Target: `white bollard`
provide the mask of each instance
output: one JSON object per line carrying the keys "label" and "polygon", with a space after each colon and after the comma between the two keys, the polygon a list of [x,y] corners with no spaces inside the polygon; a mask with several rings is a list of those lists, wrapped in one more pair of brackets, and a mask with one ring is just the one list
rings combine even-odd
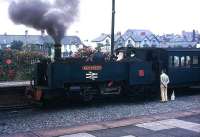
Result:
{"label": "white bollard", "polygon": [[173,89],[173,92],[171,96],[171,100],[174,101],[175,99],[175,94]]}

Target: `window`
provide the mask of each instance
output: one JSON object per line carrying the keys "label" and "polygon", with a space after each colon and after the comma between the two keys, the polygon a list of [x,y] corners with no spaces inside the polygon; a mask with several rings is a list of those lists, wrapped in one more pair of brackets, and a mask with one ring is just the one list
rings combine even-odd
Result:
{"label": "window", "polygon": [[181,67],[184,67],[185,65],[185,57],[183,55],[181,58]]}
{"label": "window", "polygon": [[173,67],[173,56],[169,56],[169,67]]}
{"label": "window", "polygon": [[198,56],[193,56],[193,64],[198,64]]}
{"label": "window", "polygon": [[174,67],[179,67],[179,57],[178,56],[174,56]]}
{"label": "window", "polygon": [[191,60],[190,56],[186,56],[186,67],[190,67]]}

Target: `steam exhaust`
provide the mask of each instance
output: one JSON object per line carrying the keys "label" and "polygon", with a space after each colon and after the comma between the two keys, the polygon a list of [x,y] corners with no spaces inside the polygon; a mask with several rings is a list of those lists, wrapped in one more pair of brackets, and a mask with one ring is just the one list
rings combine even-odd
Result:
{"label": "steam exhaust", "polygon": [[79,0],[56,0],[52,3],[46,0],[11,0],[8,11],[10,19],[16,24],[22,24],[26,26],[34,28],[38,30],[46,30],[47,33],[54,39],[55,45],[55,59],[58,59],[61,55],[61,50],[60,52],[61,44],[57,44],[57,43],[61,43],[62,38],[64,37],[65,33],[73,22],[74,22],[78,14],[79,10]]}

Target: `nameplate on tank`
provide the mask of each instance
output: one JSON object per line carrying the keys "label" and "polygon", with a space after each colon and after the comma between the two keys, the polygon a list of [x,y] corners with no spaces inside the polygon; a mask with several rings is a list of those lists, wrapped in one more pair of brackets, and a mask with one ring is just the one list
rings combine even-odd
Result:
{"label": "nameplate on tank", "polygon": [[89,65],[85,66],[82,66],[82,70],[89,71],[97,71],[102,70],[102,66],[100,65]]}

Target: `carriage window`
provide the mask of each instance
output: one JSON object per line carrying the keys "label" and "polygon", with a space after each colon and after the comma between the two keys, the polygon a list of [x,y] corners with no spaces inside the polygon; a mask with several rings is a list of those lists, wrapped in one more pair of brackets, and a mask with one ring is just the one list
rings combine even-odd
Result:
{"label": "carriage window", "polygon": [[186,56],[186,66],[189,67],[190,67],[190,64],[191,60],[190,56]]}
{"label": "carriage window", "polygon": [[173,65],[173,56],[169,56],[169,67],[172,67]]}
{"label": "carriage window", "polygon": [[174,56],[174,67],[179,67],[179,57],[178,56]]}
{"label": "carriage window", "polygon": [[193,64],[198,64],[199,60],[198,62],[198,56],[193,56]]}
{"label": "carriage window", "polygon": [[184,67],[185,65],[185,57],[183,55],[181,58],[181,67]]}

